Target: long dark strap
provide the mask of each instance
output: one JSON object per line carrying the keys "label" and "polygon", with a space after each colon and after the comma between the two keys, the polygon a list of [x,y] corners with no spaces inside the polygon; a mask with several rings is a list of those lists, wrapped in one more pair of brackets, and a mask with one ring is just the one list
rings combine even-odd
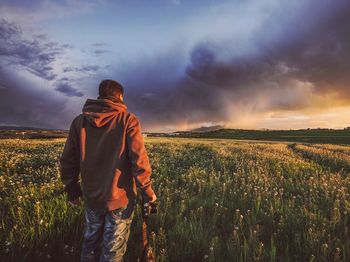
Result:
{"label": "long dark strap", "polygon": [[150,248],[148,238],[147,223],[147,219],[143,219],[142,228],[142,254],[141,261],[144,262],[153,262],[155,261],[152,249]]}
{"label": "long dark strap", "polygon": [[144,219],[142,225],[142,246],[144,251],[147,248],[148,244],[148,236],[147,227],[147,223]]}

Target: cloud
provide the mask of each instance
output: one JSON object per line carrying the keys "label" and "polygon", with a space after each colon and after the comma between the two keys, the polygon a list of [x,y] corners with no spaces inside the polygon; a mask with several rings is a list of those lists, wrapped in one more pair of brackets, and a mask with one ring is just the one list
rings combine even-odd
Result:
{"label": "cloud", "polygon": [[59,18],[76,15],[77,14],[91,13],[95,10],[96,6],[100,6],[104,4],[105,0],[88,0],[84,1],[78,0],[46,1],[48,0],[33,0],[29,2],[25,2],[20,0],[3,0],[0,4],[0,12],[3,18],[9,19],[20,23],[25,25],[29,21],[34,22],[38,22],[47,21],[52,19]]}
{"label": "cloud", "polygon": [[3,68],[0,72],[0,76],[2,88],[0,88],[0,119],[1,125],[11,125],[30,126],[48,128],[67,128],[71,120],[66,108],[66,99],[60,96],[54,95],[52,90],[43,88],[38,88],[37,84],[25,78],[21,78],[17,75],[15,75],[9,70]]}
{"label": "cloud", "polygon": [[67,83],[59,83],[55,89],[55,90],[64,94],[67,96],[71,97],[75,96],[78,97],[82,97],[83,95],[83,93],[74,88],[70,85]]}
{"label": "cloud", "polygon": [[[57,79],[60,73],[59,63],[64,61],[62,57],[72,46],[68,44],[61,44],[56,42],[50,41],[46,34],[39,34],[34,32],[31,37],[24,37],[26,35],[18,24],[9,22],[4,19],[0,19],[0,116],[0,121],[2,125],[21,125],[54,128],[67,128],[74,112],[80,112],[67,110],[67,102],[71,108],[75,108],[78,103],[74,103],[74,99],[81,98],[84,94],[80,91],[72,87],[71,83],[76,79],[61,74],[58,82]],[[93,70],[97,68],[92,66],[83,66],[82,70]]]}
{"label": "cloud", "polygon": [[100,55],[110,52],[108,50],[102,49],[96,49],[92,52],[97,56],[101,56]]}
{"label": "cloud", "polygon": [[[106,53],[110,43],[99,42],[89,45],[83,61],[80,65],[61,58],[67,51],[71,52],[74,46],[50,41],[48,35],[36,31],[29,39],[27,27],[23,27],[34,16],[35,22],[71,15],[80,12],[90,12],[96,4],[91,1],[54,1],[34,0],[30,4],[15,0],[1,2],[0,11],[6,19],[0,19],[0,85],[1,101],[1,117],[9,123],[18,118],[19,123],[41,124],[57,110],[62,114],[66,109],[62,104],[75,99],[77,106],[84,95],[95,93],[97,83],[104,78],[114,78],[121,81],[126,91],[125,99],[129,109],[141,117],[146,129],[164,128],[195,127],[204,123],[238,125],[260,125],[262,117],[298,113],[315,111],[350,104],[350,75],[347,71],[350,66],[350,3],[345,0],[333,1],[321,0],[316,4],[311,0],[282,2],[274,0],[226,1],[205,10],[205,14],[200,10],[172,31],[179,44],[164,53],[164,48],[152,55],[148,48],[145,55],[123,58],[113,65],[112,58],[106,67],[96,62]],[[19,80],[23,69],[40,79],[33,81]],[[67,124],[73,112],[67,112],[57,125]],[[73,87],[76,81],[84,80],[84,92]],[[40,86],[47,88],[45,95],[36,89]],[[176,9],[186,8],[186,3],[182,1]],[[24,105],[30,108],[26,121]],[[11,70],[10,81],[5,73],[6,69]],[[21,104],[21,113],[16,108],[16,104]],[[55,123],[50,119],[50,125]]]}
{"label": "cloud", "polygon": [[105,48],[107,45],[107,43],[103,42],[97,42],[93,44],[92,45],[93,48],[92,53],[96,56],[100,56],[106,53],[111,52]]}
{"label": "cloud", "polygon": [[104,42],[97,42],[93,44],[93,47],[100,47],[105,46],[108,44]]}
{"label": "cloud", "polygon": [[170,0],[172,4],[177,5],[181,5],[181,0]]}
{"label": "cloud", "polygon": [[56,61],[59,55],[62,54],[67,47],[61,45],[55,42],[47,41],[45,35],[36,35],[32,41],[24,38],[21,29],[18,25],[9,22],[4,19],[0,19],[0,55],[2,58],[1,64],[4,66],[13,66],[13,65],[21,67],[27,70],[37,76],[47,80],[51,80],[55,79],[56,75],[51,64]]}
{"label": "cloud", "polygon": [[[316,8],[311,2],[304,6],[304,10],[296,9],[276,25],[276,17],[286,13],[283,8],[269,14],[254,34],[245,34],[243,39],[234,34],[219,42],[210,37],[197,43],[190,52],[185,66],[176,58],[179,54],[170,52],[162,57],[148,57],[136,66],[127,68],[129,72],[123,80],[126,86],[132,89],[125,95],[130,107],[140,115],[148,127],[164,125],[183,125],[197,123],[214,122],[238,123],[242,115],[262,115],[274,111],[306,111],[310,108],[324,110],[327,103],[330,107],[350,101],[350,75],[348,71],[350,67],[350,26],[350,3],[345,1],[333,2],[321,1]],[[242,46],[240,42],[251,42],[249,50],[243,48],[239,51],[235,48]],[[269,27],[273,32],[266,33]],[[182,74],[177,73],[183,68]]]}
{"label": "cloud", "polygon": [[70,81],[71,79],[67,77],[63,77],[59,80],[62,81]]}
{"label": "cloud", "polygon": [[70,66],[63,68],[63,72],[72,72],[87,73],[96,72],[100,70],[101,69],[100,66],[96,65],[86,65],[84,66],[76,66],[72,67]]}

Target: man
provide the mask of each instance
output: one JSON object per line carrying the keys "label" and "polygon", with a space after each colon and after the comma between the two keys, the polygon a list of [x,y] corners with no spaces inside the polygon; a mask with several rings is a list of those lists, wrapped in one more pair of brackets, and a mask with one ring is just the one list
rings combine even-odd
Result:
{"label": "man", "polygon": [[[80,197],[83,196],[85,207],[85,218],[86,224],[82,248],[81,261],[121,261],[126,250],[133,214],[136,195],[136,185],[140,188],[145,204],[154,204],[157,198],[152,188],[150,163],[145,148],[139,120],[134,114],[126,111],[126,106],[123,102],[123,88],[121,84],[112,80],[103,80],[99,86],[99,97],[95,99],[87,99],[81,114],[74,119],[70,127],[69,134],[60,161],[61,180],[65,186],[69,204],[81,206]],[[79,181],[79,172],[81,176],[81,187]]]}

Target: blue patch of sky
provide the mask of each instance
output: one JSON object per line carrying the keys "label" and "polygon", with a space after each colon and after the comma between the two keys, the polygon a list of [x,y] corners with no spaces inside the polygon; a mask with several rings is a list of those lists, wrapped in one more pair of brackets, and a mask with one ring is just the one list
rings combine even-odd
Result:
{"label": "blue patch of sky", "polygon": [[[76,47],[88,49],[96,42],[102,42],[106,43],[105,49],[112,51],[115,55],[126,56],[133,56],[144,53],[148,54],[157,51],[163,50],[180,41],[178,33],[181,32],[181,28],[188,26],[187,21],[192,20],[201,13],[205,13],[210,7],[219,2],[228,2],[226,1],[219,1],[207,0],[205,1],[183,1],[178,4],[174,4],[174,1],[117,1],[99,5],[91,12],[86,12],[75,15],[57,18],[53,18],[42,26],[47,33],[51,38],[61,42],[72,44]],[[106,54],[107,57],[112,54]]]}

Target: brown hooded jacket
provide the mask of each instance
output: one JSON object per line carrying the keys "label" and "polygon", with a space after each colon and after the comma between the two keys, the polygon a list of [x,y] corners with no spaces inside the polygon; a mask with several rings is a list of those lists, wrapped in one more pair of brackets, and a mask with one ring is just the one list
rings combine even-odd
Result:
{"label": "brown hooded jacket", "polygon": [[[145,148],[143,138],[139,121],[135,115],[126,111],[126,105],[120,100],[100,99],[87,99],[81,114],[74,119],[70,127],[69,134],[62,154],[60,160],[60,166],[61,178],[68,196],[68,200],[72,200],[77,198],[82,195],[87,206],[94,208],[107,208],[111,210],[118,208],[127,206],[130,201],[134,201],[136,196],[136,184],[139,186],[143,194],[151,199],[154,194],[150,177],[151,173],[151,169],[148,157]],[[81,188],[79,184],[79,172],[81,175]]]}

